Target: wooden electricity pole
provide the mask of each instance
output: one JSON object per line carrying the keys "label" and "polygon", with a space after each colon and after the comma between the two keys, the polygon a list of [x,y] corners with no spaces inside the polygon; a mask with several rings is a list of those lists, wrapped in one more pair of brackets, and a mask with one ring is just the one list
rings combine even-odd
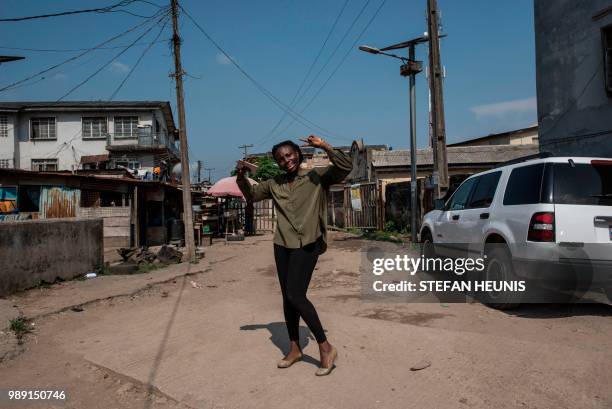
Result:
{"label": "wooden electricity pole", "polygon": [[254,146],[255,145],[249,144],[244,144],[237,147],[240,149],[244,149],[244,158],[242,159],[246,160],[247,156],[247,149]]}
{"label": "wooden electricity pole", "polygon": [[435,198],[441,198],[449,187],[444,111],[442,83],[442,77],[443,77],[440,58],[439,45],[439,14],[437,6],[437,0],[427,0],[428,14],[429,56],[429,77],[431,96],[432,136],[433,166],[433,181],[435,188]]}
{"label": "wooden electricity pole", "polygon": [[179,119],[179,136],[180,144],[182,183],[183,214],[185,241],[188,261],[192,262],[196,262],[195,244],[193,226],[193,219],[191,197],[190,174],[188,152],[188,145],[186,129],[186,124],[184,104],[183,81],[183,73],[180,54],[181,40],[179,35],[178,18],[178,5],[177,0],[171,0],[171,8],[173,28],[173,44],[175,71],[174,75],[175,79],[177,100],[177,107]]}

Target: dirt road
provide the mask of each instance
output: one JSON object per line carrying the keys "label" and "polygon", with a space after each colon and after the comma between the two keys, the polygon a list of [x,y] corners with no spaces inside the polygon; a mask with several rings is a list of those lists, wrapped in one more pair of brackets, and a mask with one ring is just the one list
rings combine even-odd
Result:
{"label": "dirt road", "polygon": [[[308,296],[317,307],[330,341],[339,348],[338,366],[329,377],[314,377],[318,362],[317,345],[302,322],[301,332],[306,360],[282,371],[275,366],[288,344],[273,261],[271,236],[249,238],[243,243],[216,243],[199,265],[180,264],[168,270],[127,277],[108,277],[82,282],[73,282],[30,291],[7,300],[34,321],[34,332],[27,336],[20,354],[0,363],[0,387],[62,389],[69,395],[64,407],[84,408],[374,408],[612,408],[612,307],[606,304],[526,306],[511,313],[497,311],[478,304],[377,304],[361,302],[358,270],[362,241],[336,232],[330,236],[330,248],[320,259]],[[432,365],[420,371],[410,371],[411,366],[426,360]],[[80,304],[83,311],[70,310],[74,304]]]}

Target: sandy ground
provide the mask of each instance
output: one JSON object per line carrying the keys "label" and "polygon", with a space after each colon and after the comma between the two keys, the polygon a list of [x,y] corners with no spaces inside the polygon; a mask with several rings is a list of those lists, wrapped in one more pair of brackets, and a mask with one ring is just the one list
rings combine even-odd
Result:
{"label": "sandy ground", "polygon": [[[606,303],[573,305],[528,305],[511,312],[500,312],[479,304],[371,303],[361,301],[359,267],[363,242],[345,234],[332,233],[328,252],[321,256],[309,293],[319,312],[329,338],[339,349],[337,367],[329,377],[314,377],[319,358],[316,343],[302,322],[301,335],[306,359],[288,369],[276,369],[276,363],[288,346],[272,253],[271,236],[254,237],[238,243],[215,243],[198,265],[183,264],[141,275],[102,277],[87,281],[75,281],[33,290],[0,301],[0,314],[4,318],[20,313],[32,319],[33,331],[20,346],[6,329],[0,339],[6,353],[0,365],[0,388],[65,390],[68,398],[63,407],[74,408],[511,408],[612,408],[612,307]],[[418,372],[409,369],[424,360],[432,365]]]}

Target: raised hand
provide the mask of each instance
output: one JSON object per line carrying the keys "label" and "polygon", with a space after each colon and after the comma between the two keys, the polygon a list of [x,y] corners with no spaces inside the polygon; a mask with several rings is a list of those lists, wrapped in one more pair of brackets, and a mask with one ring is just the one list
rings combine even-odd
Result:
{"label": "raised hand", "polygon": [[314,135],[311,135],[306,138],[298,138],[302,141],[313,147],[322,149],[326,150],[331,149],[331,145],[330,145],[323,139],[319,137]]}
{"label": "raised hand", "polygon": [[239,160],[236,163],[236,176],[240,178],[244,176],[248,169],[243,163],[243,161]]}

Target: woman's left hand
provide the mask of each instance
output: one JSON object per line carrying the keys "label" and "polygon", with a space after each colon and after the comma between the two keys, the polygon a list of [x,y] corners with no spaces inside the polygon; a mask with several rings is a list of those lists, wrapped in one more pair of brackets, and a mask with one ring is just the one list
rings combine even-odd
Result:
{"label": "woman's left hand", "polygon": [[302,141],[313,147],[323,149],[328,149],[332,147],[323,139],[319,137],[314,135],[309,135],[306,139],[302,138],[298,138]]}

